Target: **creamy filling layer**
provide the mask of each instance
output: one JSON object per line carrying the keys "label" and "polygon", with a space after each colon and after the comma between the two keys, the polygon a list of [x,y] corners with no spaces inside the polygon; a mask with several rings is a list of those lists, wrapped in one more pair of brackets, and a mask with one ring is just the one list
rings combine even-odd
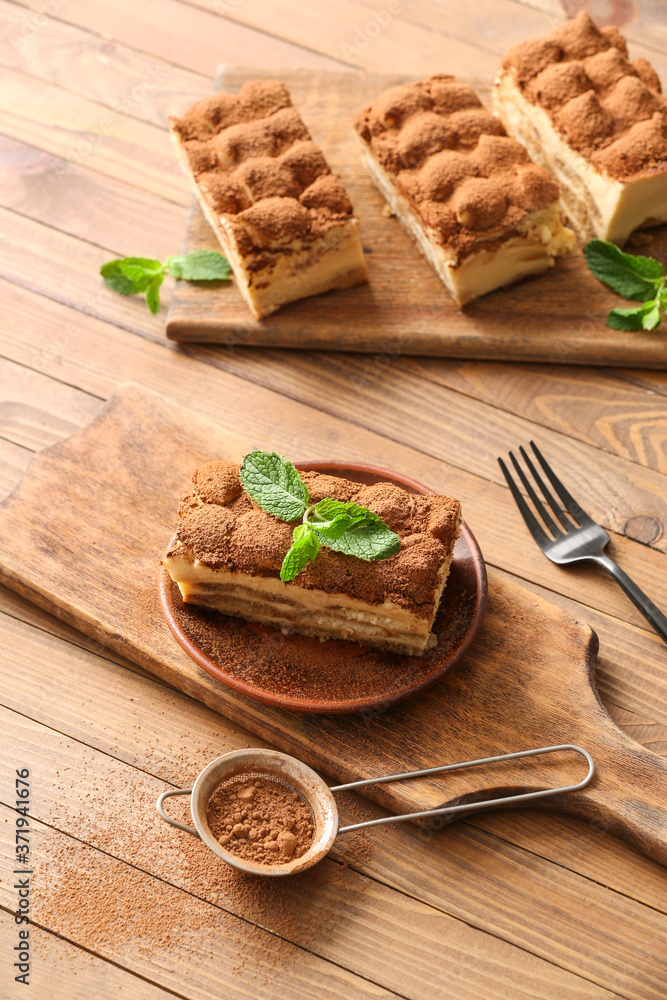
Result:
{"label": "creamy filling layer", "polygon": [[492,249],[484,249],[484,243],[499,238],[497,232],[479,240],[479,249],[460,259],[455,250],[442,243],[438,234],[425,225],[363,140],[359,139],[363,158],[374,181],[386,199],[392,211],[404,226],[415,238],[422,253],[429,261],[459,306],[463,306],[495,289],[527,277],[542,274],[553,266],[555,257],[571,251],[575,245],[574,235],[560,223],[558,203],[527,217],[519,233],[507,237],[505,241]]}
{"label": "creamy filling layer", "polygon": [[433,622],[448,575],[451,559],[443,563],[431,614],[423,617],[389,600],[376,604],[369,604],[344,594],[334,594],[298,587],[289,587],[277,578],[254,576],[245,573],[214,570],[195,560],[182,545],[180,550],[165,558],[164,565],[179,588],[184,602],[211,608],[220,612],[280,628],[285,631],[326,638],[350,639],[371,645],[419,655],[436,642],[431,633]]}
{"label": "creamy filling layer", "polygon": [[597,237],[623,245],[634,229],[650,225],[657,225],[667,221],[667,172],[624,182],[601,173],[587,160],[567,143],[556,129],[546,111],[528,101],[509,74],[501,71],[496,80],[493,92],[493,108],[509,134],[524,145],[532,159],[541,164],[559,181],[564,211],[582,241]]}

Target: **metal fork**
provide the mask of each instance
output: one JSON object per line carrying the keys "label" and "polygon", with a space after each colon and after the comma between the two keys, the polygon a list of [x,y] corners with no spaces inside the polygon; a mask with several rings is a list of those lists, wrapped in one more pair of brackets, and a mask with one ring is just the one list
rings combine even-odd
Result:
{"label": "metal fork", "polygon": [[[567,564],[591,559],[610,573],[665,643],[667,643],[667,618],[647,596],[613,560],[603,552],[610,539],[609,534],[588,515],[573,498],[556,476],[535,443],[530,441],[534,454],[565,509],[557,501],[523,447],[518,448],[525,463],[542,495],[541,499],[511,451],[509,457],[545,528],[538,521],[516,484],[503,459],[499,457],[498,461],[519,510],[532,536],[546,556],[556,564]],[[554,521],[544,501],[552,511],[558,523]]]}

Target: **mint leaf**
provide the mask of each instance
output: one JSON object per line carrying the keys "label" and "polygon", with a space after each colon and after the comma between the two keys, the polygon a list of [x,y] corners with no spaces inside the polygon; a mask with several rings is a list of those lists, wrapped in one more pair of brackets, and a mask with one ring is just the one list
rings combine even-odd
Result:
{"label": "mint leaf", "polygon": [[630,331],[637,330],[652,330],[661,323],[661,315],[658,300],[651,300],[637,307],[625,308],[615,308],[610,311],[607,317],[606,325],[614,329]]}
{"label": "mint leaf", "polygon": [[280,573],[281,580],[287,582],[295,578],[310,561],[315,559],[319,551],[320,543],[315,533],[308,523],[301,523],[295,528],[293,535],[294,540],[283,561]]}
{"label": "mint leaf", "polygon": [[309,522],[317,530],[318,535],[327,539],[337,539],[352,527],[360,522],[347,514],[340,514],[330,521],[317,521]]}
{"label": "mint leaf", "polygon": [[122,259],[115,259],[101,266],[100,273],[104,280],[105,285],[113,291],[117,292],[124,295],[136,294],[139,290],[136,286],[134,281],[130,280],[123,272],[121,268]]}
{"label": "mint leaf", "polygon": [[643,329],[649,331],[659,326],[662,319],[660,308],[660,302],[656,300],[652,303],[647,303],[645,304],[652,307],[645,311],[642,316],[642,325]]}
{"label": "mint leaf", "polygon": [[153,280],[146,290],[146,298],[147,304],[152,314],[155,315],[159,312],[160,304],[159,289],[164,280],[165,275],[164,272]]}
{"label": "mint leaf", "polygon": [[584,251],[589,268],[596,278],[626,298],[640,300],[653,299],[664,276],[664,269],[657,259],[623,253],[615,244],[597,239],[587,242]]}
{"label": "mint leaf", "polygon": [[[366,520],[353,526],[337,539],[321,538],[322,543],[333,550],[339,552],[369,561],[384,559],[396,554],[400,549],[400,538],[380,519],[374,514],[375,520],[370,521]],[[313,530],[318,531],[316,524]]]}
{"label": "mint leaf", "polygon": [[194,250],[185,255],[171,256],[167,258],[167,267],[173,278],[194,281],[204,281],[225,280],[229,279],[231,272],[231,267],[227,259],[217,251],[209,250]]}
{"label": "mint leaf", "polygon": [[309,495],[306,487],[294,466],[280,455],[256,450],[245,456],[239,474],[243,487],[250,496],[263,510],[288,522],[303,517],[308,505]]}

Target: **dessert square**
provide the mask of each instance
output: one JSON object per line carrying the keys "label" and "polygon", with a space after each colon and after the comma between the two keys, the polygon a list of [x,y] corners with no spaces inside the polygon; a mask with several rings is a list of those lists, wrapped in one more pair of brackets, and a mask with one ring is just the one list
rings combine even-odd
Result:
{"label": "dessert square", "polygon": [[570,223],[583,241],[596,237],[623,245],[634,229],[667,222],[667,100],[662,96],[659,77],[643,57],[630,62],[625,41],[616,27],[598,28],[584,11],[543,38],[521,42],[505,56],[492,92],[494,107],[508,132],[523,144],[531,156],[554,174],[561,186],[561,199]]}
{"label": "dessert square", "polygon": [[195,194],[232,267],[241,293],[255,318],[265,317],[289,302],[337,288],[352,287],[368,280],[358,221],[342,184],[336,179],[292,103],[285,86],[277,81],[258,81],[245,84],[238,95],[218,94],[196,103],[182,118],[170,118],[170,132],[180,163],[193,184]]}
{"label": "dessert square", "polygon": [[368,170],[394,213],[414,238],[460,307],[496,288],[548,270],[558,255],[569,252],[575,245],[574,235],[561,224],[557,184],[543,168],[531,162],[523,146],[507,135],[501,122],[485,109],[470,86],[448,75],[435,75],[422,82],[390,88],[354,120],[354,126]]}
{"label": "dessert square", "polygon": [[431,630],[447,579],[462,518],[459,501],[443,496],[416,496],[389,482],[369,486],[313,472],[300,472],[313,504],[325,498],[356,503],[376,513],[400,538],[401,550],[389,558],[370,562],[322,547],[316,558],[290,582],[280,581],[281,564],[292,543],[293,526],[260,509],[242,488],[237,464],[213,461],[195,470],[192,490],[181,499],[177,534],[162,561],[186,602],[293,632],[325,639],[346,639],[397,652],[419,655],[436,642]]}

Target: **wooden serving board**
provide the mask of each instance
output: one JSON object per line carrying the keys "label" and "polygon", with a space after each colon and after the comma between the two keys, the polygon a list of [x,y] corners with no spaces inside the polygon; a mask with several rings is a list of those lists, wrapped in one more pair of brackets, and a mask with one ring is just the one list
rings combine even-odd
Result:
{"label": "wooden serving board", "polygon": [[[341,782],[548,745],[576,742],[593,753],[597,771],[586,790],[533,804],[577,815],[623,836],[663,863],[667,863],[667,763],[617,729],[598,699],[593,679],[597,640],[592,630],[526,590],[490,572],[488,609],[481,633],[466,658],[431,689],[385,711],[345,716],[316,716],[282,710],[254,701],[219,684],[187,657],[168,630],[158,602],[159,560],[174,529],[178,500],[197,465],[214,457],[239,460],[252,444],[135,385],[126,384],[113,395],[93,423],[69,439],[37,454],[18,488],[0,506],[0,579],[29,599],[273,744]],[[369,797],[393,811],[401,812],[579,781],[586,771],[579,757],[558,754],[366,789]]]}
{"label": "wooden serving board", "polygon": [[[263,73],[235,68],[221,73],[219,89],[236,93],[245,81],[263,76],[283,79],[317,144],[321,146],[334,173],[341,178],[359,215],[371,284],[301,300],[258,322],[252,318],[233,281],[214,288],[177,282],[167,320],[167,336],[175,340],[241,345],[376,352],[390,357],[398,354],[437,355],[449,357],[662,368],[667,365],[667,339],[660,330],[649,333],[618,332],[604,326],[609,309],[624,302],[593,278],[580,251],[558,261],[546,276],[489,294],[463,311],[457,309],[442,283],[398,221],[383,214],[385,202],[369,178],[351,128],[351,119],[383,90],[407,78],[354,72],[281,71]],[[219,248],[218,241],[195,203],[187,229],[184,249]],[[653,243],[641,253],[659,252],[665,245],[667,226],[653,230]],[[472,81],[483,100],[492,81]]]}

